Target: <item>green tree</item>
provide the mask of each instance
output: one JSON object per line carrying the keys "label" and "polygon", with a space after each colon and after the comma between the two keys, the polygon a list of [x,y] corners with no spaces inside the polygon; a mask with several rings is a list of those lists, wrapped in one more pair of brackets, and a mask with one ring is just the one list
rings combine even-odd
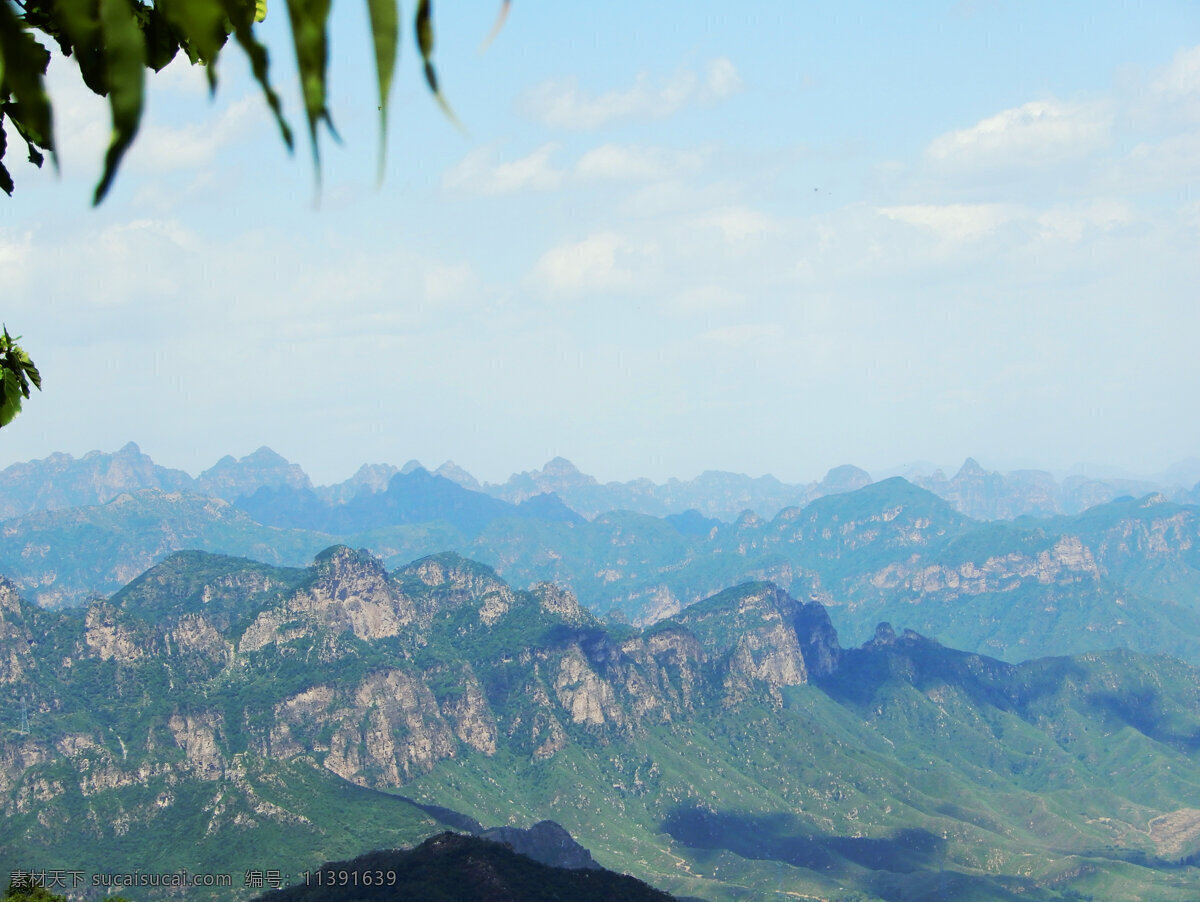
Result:
{"label": "green tree", "polygon": [[[27,902],[68,902],[64,895],[55,895],[38,882],[21,881],[19,886],[15,879],[10,879],[10,884],[4,896],[0,898],[4,900],[27,900]],[[106,898],[103,902],[130,902],[124,896],[112,896]]]}
{"label": "green tree", "polygon": [[31,881],[18,881],[14,877],[10,882],[8,889],[3,898],[5,900],[28,900],[28,902],[66,902],[66,896],[56,895],[52,893],[39,883]]}

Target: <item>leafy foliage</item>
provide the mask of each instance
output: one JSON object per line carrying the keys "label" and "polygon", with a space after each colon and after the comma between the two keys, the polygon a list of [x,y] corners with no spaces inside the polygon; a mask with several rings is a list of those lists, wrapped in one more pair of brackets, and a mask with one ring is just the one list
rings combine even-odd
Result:
{"label": "leafy foliage", "polygon": [[[51,101],[44,82],[51,54],[37,40],[38,34],[51,39],[65,56],[74,57],[87,88],[109,100],[113,131],[92,203],[99,204],[109,192],[123,157],[136,136],[141,121],[146,68],[159,72],[182,50],[193,64],[205,65],[211,91],[216,91],[216,61],[231,34],[248,59],[253,73],[278,124],[283,142],[291,149],[294,141],[269,75],[269,54],[252,27],[267,16],[266,0],[28,0],[14,7],[6,0],[0,4],[0,188],[11,196],[15,184],[2,162],[6,149],[2,125],[7,118],[28,147],[29,161],[40,167],[47,152],[56,160]],[[327,104],[328,22],[333,0],[286,0],[316,174],[320,175],[318,128],[322,122],[336,136]],[[399,43],[399,10],[397,0],[367,0],[379,99],[380,125],[380,174],[382,178],[389,96]],[[455,119],[440,91],[433,61],[434,36],[431,0],[419,0],[413,23],[429,89],[451,120]],[[498,22],[503,21],[509,2],[505,1]]]}
{"label": "leafy foliage", "polygon": [[[15,339],[8,333],[7,328],[3,326],[3,332],[0,336],[0,427],[7,426],[20,411],[22,400],[30,398],[30,384],[41,391],[41,375],[27,353],[17,344]],[[3,130],[0,128],[0,156],[3,149]],[[8,176],[0,163],[0,177]]]}

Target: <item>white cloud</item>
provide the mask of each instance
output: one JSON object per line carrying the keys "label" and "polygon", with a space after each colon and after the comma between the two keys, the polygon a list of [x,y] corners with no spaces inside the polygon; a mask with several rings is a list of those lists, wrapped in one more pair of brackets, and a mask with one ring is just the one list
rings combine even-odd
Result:
{"label": "white cloud", "polygon": [[720,284],[709,283],[682,290],[671,299],[671,307],[678,313],[691,316],[700,313],[707,313],[717,311],[732,310],[745,303],[745,295]]}
{"label": "white cloud", "polygon": [[741,80],[733,63],[723,57],[709,61],[703,79],[693,71],[681,70],[665,82],[654,84],[645,72],[639,73],[633,86],[622,91],[612,91],[599,95],[591,95],[580,90],[575,79],[545,81],[528,92],[519,100],[519,107],[530,117],[548,127],[576,131],[593,130],[623,119],[651,119],[668,117],[690,105],[709,103],[723,99],[740,90]]}
{"label": "white cloud", "polygon": [[935,162],[961,168],[1034,167],[1053,164],[1079,158],[1104,145],[1109,136],[1113,116],[1107,105],[1101,103],[1069,104],[1048,100],[1031,102],[1001,112],[970,127],[938,136],[929,145],[925,154]]}
{"label": "white cloud", "polygon": [[604,144],[585,153],[577,162],[576,171],[581,177],[610,180],[654,180],[694,173],[702,167],[704,154],[697,152],[674,151],[663,148],[610,144]]}
{"label": "white cloud", "polygon": [[1088,233],[1109,231],[1134,221],[1133,213],[1125,203],[1111,200],[1098,200],[1083,206],[1057,206],[1038,215],[1037,220],[1043,238],[1073,242],[1079,242]]}
{"label": "white cloud", "polygon": [[722,99],[738,92],[744,86],[734,64],[727,58],[721,57],[709,61],[706,67],[707,87],[710,96],[715,99]]}
{"label": "white cloud", "polygon": [[493,163],[494,154],[492,148],[480,148],[471,152],[459,163],[443,175],[443,186],[454,191],[492,196],[527,191],[541,191],[554,189],[562,183],[563,173],[553,167],[551,158],[560,146],[547,142],[526,156],[509,162]]}
{"label": "white cloud", "polygon": [[947,241],[971,241],[984,236],[1001,226],[1025,215],[1023,209],[1015,205],[995,203],[991,204],[921,204],[878,208],[878,213],[889,219],[930,230],[940,239]]}
{"label": "white cloud", "polygon": [[763,348],[775,346],[785,338],[785,332],[779,325],[771,324],[739,323],[706,331],[702,336],[703,340],[732,348],[756,347]]}
{"label": "white cloud", "polygon": [[747,207],[739,206],[712,211],[696,218],[693,223],[699,227],[717,229],[727,242],[740,242],[752,237],[756,237],[778,231],[778,223],[769,215]]}
{"label": "white cloud", "polygon": [[148,116],[133,145],[122,169],[162,172],[200,168],[212,163],[221,148],[233,143],[247,131],[247,126],[261,118],[261,100],[253,96],[244,96],[221,111],[214,121],[197,122],[181,127],[167,126]]}
{"label": "white cloud", "polygon": [[637,257],[644,256],[649,249],[637,249],[629,239],[612,232],[602,232],[594,234],[579,242],[561,245],[546,252],[535,265],[533,272],[534,280],[550,293],[562,293],[573,294],[589,290],[626,289],[634,283],[634,273],[630,266]]}
{"label": "white cloud", "polygon": [[475,281],[472,268],[463,262],[455,265],[432,265],[424,275],[425,295],[430,301],[437,302],[455,300],[464,296]]}
{"label": "white cloud", "polygon": [[1200,45],[1178,52],[1170,64],[1164,68],[1151,85],[1151,92],[1167,100],[1194,99],[1200,98]]}

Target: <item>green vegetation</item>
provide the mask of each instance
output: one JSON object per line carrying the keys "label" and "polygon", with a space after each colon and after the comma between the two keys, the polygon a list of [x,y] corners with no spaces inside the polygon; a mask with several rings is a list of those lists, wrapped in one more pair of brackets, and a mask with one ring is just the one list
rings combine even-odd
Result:
{"label": "green vegetation", "polygon": [[[237,899],[247,870],[295,875],[368,850],[412,845],[450,826],[558,821],[605,865],[680,895],[714,899],[818,897],[899,900],[953,891],[954,898],[1056,900],[1105,895],[1106,880],[1128,897],[1190,901],[1200,858],[1200,672],[1174,659],[1117,652],[1009,664],[903,633],[831,655],[827,671],[809,661],[809,683],[788,677],[788,656],[833,642],[810,611],[763,582],[725,591],[646,631],[607,628],[558,590],[512,591],[488,567],[448,553],[416,562],[388,577],[375,560],[335,547],[306,572],[199,553],[177,554],[86,615],[4,608],[0,629],[32,649],[2,683],[5,822],[0,826],[0,868],[59,867],[105,874],[130,861],[147,871],[219,872],[237,877],[231,889],[195,889],[195,898]],[[412,612],[398,628],[387,627],[389,612]]]}
{"label": "green vegetation", "polygon": [[[40,167],[47,152],[56,159],[52,103],[45,81],[51,55],[34,36],[40,36],[64,55],[76,59],[82,80],[90,90],[109,99],[113,131],[93,203],[100,204],[111,186],[122,159],[137,134],[142,115],[145,71],[160,71],[182,50],[191,63],[205,66],[210,86],[215,92],[217,59],[231,34],[245,54],[288,148],[292,148],[292,134],[269,78],[269,51],[259,40],[253,26],[267,17],[267,0],[161,0],[152,4],[133,0],[102,0],[98,8],[68,0],[30,0],[17,6],[0,6],[0,181],[0,188],[11,196],[15,183],[2,161],[6,148],[2,138],[5,118],[25,143],[30,161]],[[333,129],[326,93],[328,21],[332,3],[289,0],[287,5],[314,164],[319,178],[318,125]],[[367,0],[379,100],[380,126],[380,173],[382,177],[389,96],[399,43],[399,8],[395,0]],[[413,25],[428,88],[450,118],[454,118],[440,92],[432,59],[434,47],[431,0],[419,0],[415,7]]]}
{"label": "green vegetation", "polygon": [[[22,400],[30,398],[30,385],[41,391],[41,378],[38,370],[27,353],[16,342],[19,337],[13,338],[4,326],[0,338],[0,428],[8,425],[21,410]],[[2,124],[4,114],[0,113],[0,157],[3,156],[4,142]],[[3,181],[3,167],[0,163],[0,186]],[[0,63],[4,62],[4,55],[0,51]]]}

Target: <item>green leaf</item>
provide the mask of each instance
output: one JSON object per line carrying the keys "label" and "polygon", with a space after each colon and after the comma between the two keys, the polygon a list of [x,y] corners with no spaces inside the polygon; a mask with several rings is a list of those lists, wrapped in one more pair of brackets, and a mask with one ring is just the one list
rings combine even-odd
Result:
{"label": "green leaf", "polygon": [[7,426],[21,410],[21,392],[15,374],[5,368],[3,372],[3,378],[0,382],[3,398],[0,402],[0,427]]}
{"label": "green leaf", "polygon": [[466,132],[440,91],[436,72],[432,62],[434,46],[434,33],[432,23],[432,0],[419,0],[415,21],[416,36],[424,66],[424,72],[429,89],[437,101],[443,112],[460,131]]}
{"label": "green leaf", "polygon": [[[5,113],[27,142],[33,141],[50,152],[56,169],[58,165],[53,138],[51,102],[45,89],[44,80],[50,57],[49,52],[39,44],[14,13],[12,4],[0,1],[0,96],[10,96],[13,100],[5,104]],[[7,178],[4,184],[11,185],[11,179]],[[35,160],[35,153],[31,150],[31,160]]]}
{"label": "green leaf", "polygon": [[156,72],[160,71],[173,60],[180,47],[180,35],[166,15],[160,4],[153,6],[147,6],[139,0],[133,0],[134,14],[144,37],[147,53],[146,64]]}
{"label": "green leaf", "polygon": [[[32,126],[26,119],[31,109],[24,104],[11,102],[3,106],[3,114],[7,115],[9,122],[13,125],[20,136],[26,143],[29,161],[40,168],[45,161],[41,149],[50,150],[48,141],[46,137],[37,133],[36,125]],[[57,160],[54,156],[54,160],[57,169]],[[37,118],[36,111],[33,118]],[[0,158],[4,153],[0,152]]]}
{"label": "green leaf", "polygon": [[42,389],[40,373],[29,357],[25,352],[18,349],[24,372],[39,391]]}
{"label": "green leaf", "polygon": [[382,183],[385,169],[387,137],[387,118],[391,80],[395,69],[399,39],[399,12],[396,0],[367,0],[370,21],[374,44],[376,68],[380,103],[380,142],[377,181]]}
{"label": "green leaf", "polygon": [[216,66],[218,54],[227,40],[226,19],[225,9],[218,0],[158,0],[157,6],[173,27],[178,30],[189,58],[194,63],[204,63],[211,95],[216,89]]}
{"label": "green leaf", "polygon": [[293,150],[293,138],[291,130],[282,114],[282,106],[278,96],[271,86],[269,78],[269,56],[266,48],[255,37],[250,23],[239,0],[220,0],[228,20],[233,26],[233,31],[236,39],[250,61],[253,75],[259,85],[280,129],[282,138],[289,151]]}
{"label": "green leaf", "polygon": [[136,134],[140,123],[144,97],[145,44],[128,0],[100,0],[100,27],[103,35],[108,94],[113,124],[113,132],[105,162],[104,172],[95,193],[93,204],[99,204],[108,191],[121,160]]}
{"label": "green leaf", "polygon": [[108,92],[108,77],[104,51],[104,43],[98,13],[98,0],[56,0],[52,7],[54,20],[60,31],[58,38],[64,53],[73,55],[86,85],[99,96],[106,96]]}
{"label": "green leaf", "polygon": [[[10,197],[14,188],[11,176],[1,162],[0,163],[0,190],[4,190]],[[0,108],[0,160],[2,161],[7,148],[7,142],[6,135],[3,125],[3,121],[4,117],[2,108]]]}
{"label": "green leaf", "polygon": [[299,73],[314,162],[315,174],[319,185],[321,175],[317,127],[322,120],[333,130],[326,103],[327,49],[326,37],[328,16],[331,5],[330,0],[287,0]]}

